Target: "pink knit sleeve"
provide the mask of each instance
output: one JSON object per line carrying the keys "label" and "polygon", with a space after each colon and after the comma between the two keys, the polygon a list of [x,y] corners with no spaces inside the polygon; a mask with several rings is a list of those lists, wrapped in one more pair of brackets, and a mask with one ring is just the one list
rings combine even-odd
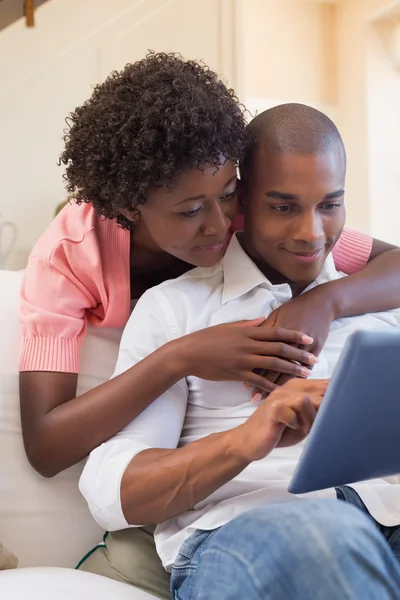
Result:
{"label": "pink knit sleeve", "polygon": [[371,236],[354,230],[345,228],[339,240],[334,248],[332,253],[337,270],[345,273],[349,275],[356,273],[363,269],[367,264],[371,254],[373,239]]}
{"label": "pink knit sleeve", "polygon": [[45,371],[78,373],[81,341],[86,329],[86,310],[95,304],[95,300],[88,291],[75,277],[72,269],[66,264],[63,269],[49,261],[37,256],[32,256],[29,261],[21,289],[20,319],[22,336],[22,342],[19,367],[19,371]]}

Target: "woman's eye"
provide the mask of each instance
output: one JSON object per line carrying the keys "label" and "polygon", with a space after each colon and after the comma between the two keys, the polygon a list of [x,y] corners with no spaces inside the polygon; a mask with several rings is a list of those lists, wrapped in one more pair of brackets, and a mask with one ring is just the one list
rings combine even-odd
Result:
{"label": "woman's eye", "polygon": [[180,216],[187,217],[193,217],[200,213],[202,209],[203,208],[199,208],[194,210],[179,213]]}
{"label": "woman's eye", "polygon": [[236,192],[236,188],[235,190],[227,194],[226,194],[219,199],[222,201],[227,201],[231,199],[235,196]]}
{"label": "woman's eye", "polygon": [[[182,212],[177,214],[183,217],[193,217],[200,213],[203,209],[203,207],[199,207],[199,208],[189,211]],[[223,201],[228,201],[235,197],[236,192],[236,188],[235,190],[220,197],[220,201],[225,202]]]}

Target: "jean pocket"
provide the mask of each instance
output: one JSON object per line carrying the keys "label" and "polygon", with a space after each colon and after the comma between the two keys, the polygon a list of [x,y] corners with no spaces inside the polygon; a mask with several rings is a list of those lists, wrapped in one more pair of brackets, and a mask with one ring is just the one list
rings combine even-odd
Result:
{"label": "jean pocket", "polygon": [[180,549],[177,557],[174,564],[174,568],[180,568],[189,566],[195,554],[200,547],[208,538],[212,533],[211,531],[196,530],[189,538],[185,540]]}

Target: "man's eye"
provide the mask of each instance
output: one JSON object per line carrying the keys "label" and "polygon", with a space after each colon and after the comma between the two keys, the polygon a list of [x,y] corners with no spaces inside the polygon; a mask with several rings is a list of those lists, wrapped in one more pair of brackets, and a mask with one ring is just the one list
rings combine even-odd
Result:
{"label": "man's eye", "polygon": [[321,205],[321,209],[331,211],[337,209],[341,207],[341,204],[339,203],[325,203]]}
{"label": "man's eye", "polygon": [[280,205],[276,206],[272,206],[272,209],[277,211],[278,212],[288,212],[293,208],[289,205]]}

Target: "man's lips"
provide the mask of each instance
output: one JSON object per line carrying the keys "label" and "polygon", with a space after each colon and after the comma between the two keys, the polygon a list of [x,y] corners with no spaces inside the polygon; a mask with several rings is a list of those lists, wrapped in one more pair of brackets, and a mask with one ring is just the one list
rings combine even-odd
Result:
{"label": "man's lips", "polygon": [[323,251],[323,248],[319,248],[321,249],[314,250],[310,252],[301,252],[286,250],[290,254],[294,257],[297,261],[305,263],[312,263],[320,259],[322,255]]}

